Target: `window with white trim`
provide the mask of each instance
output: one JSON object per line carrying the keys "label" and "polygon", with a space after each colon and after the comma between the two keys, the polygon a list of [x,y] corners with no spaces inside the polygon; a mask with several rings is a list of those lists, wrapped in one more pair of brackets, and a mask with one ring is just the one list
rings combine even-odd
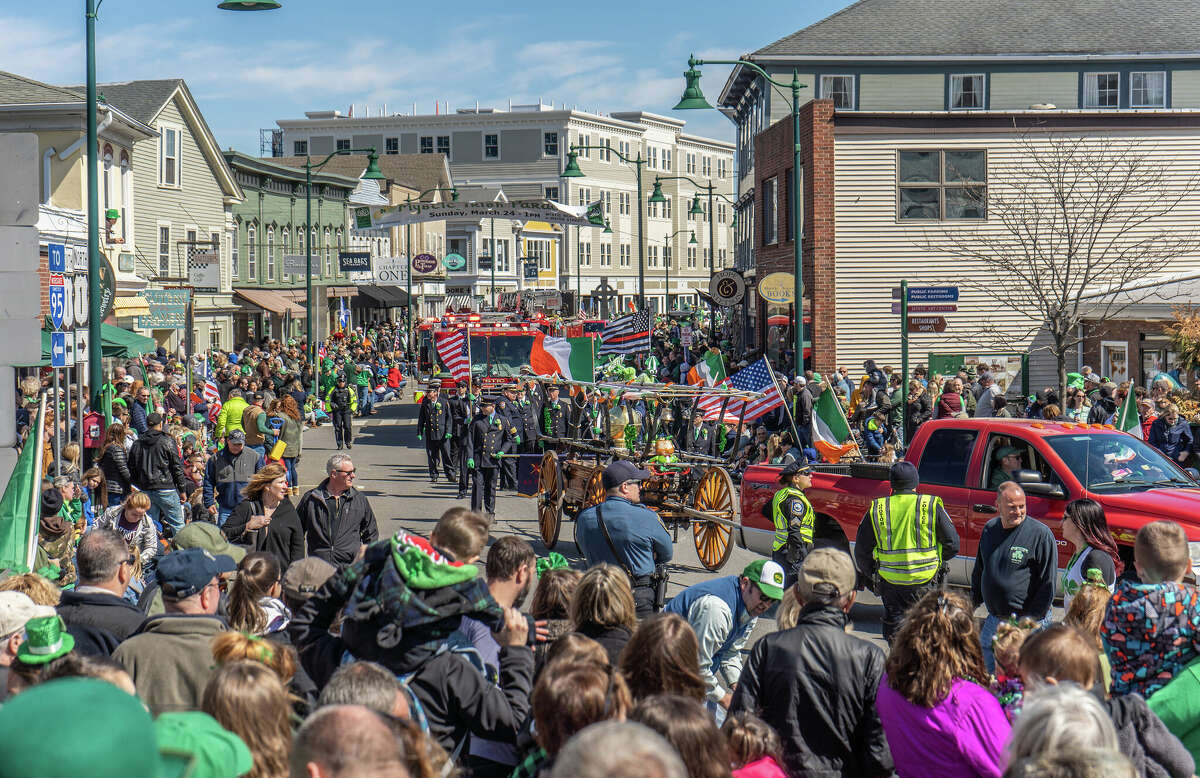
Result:
{"label": "window with white trim", "polygon": [[544,186],[544,195],[545,199],[557,202],[559,201],[559,186]]}
{"label": "window with white trim", "polygon": [[658,205],[656,202],[648,201],[647,206],[647,211],[648,217],[655,218],[658,216]]}
{"label": "window with white trim", "polygon": [[723,269],[726,267],[727,249],[718,249],[719,269]]}
{"label": "window with white trim", "polygon": [[304,156],[308,154],[308,140],[297,140],[293,142],[293,150],[295,156]]}
{"label": "window with white trim", "polygon": [[672,171],[672,153],[670,149],[664,149],[662,154],[663,166],[663,170],[668,171]]}
{"label": "window with white trim", "polygon": [[159,186],[179,187],[181,183],[180,166],[181,148],[181,132],[179,128],[163,124],[159,129]]}
{"label": "window with white trim", "polygon": [[[291,230],[285,227],[280,229],[281,245],[281,255],[285,257],[290,253]],[[284,272],[282,276],[284,280],[291,280],[291,274]]]}
{"label": "window with white trim", "polygon": [[235,222],[232,229],[231,238],[231,279],[235,280],[239,279],[240,273],[240,247],[239,243],[240,237],[240,226]]}
{"label": "window with white trim", "polygon": [[399,139],[396,137],[385,138],[385,154],[394,155],[399,154]]}
{"label": "window with white trim", "polygon": [[653,245],[649,245],[646,250],[647,262],[647,266],[650,268],[658,268],[658,247]]}
{"label": "window with white trim", "polygon": [[904,150],[898,152],[898,219],[947,220],[986,219],[987,158],[985,150],[953,149],[949,150]]}
{"label": "window with white trim", "polygon": [[727,165],[726,161],[722,158],[718,158],[717,163],[717,177],[723,179],[727,176]]}
{"label": "window with white trim", "polygon": [[543,133],[543,154],[546,156],[557,157],[559,154],[559,136],[558,132],[552,131],[547,131]]}
{"label": "window with white trim", "polygon": [[578,147],[579,145],[578,156],[581,158],[590,159],[591,155],[591,149],[586,147],[591,145],[590,135],[586,134],[580,134],[578,137]]}
{"label": "window with white trim", "polygon": [[451,140],[450,136],[437,136],[436,147],[437,153],[445,155],[449,158],[451,155]]}
{"label": "window with white trim", "polygon": [[547,272],[551,270],[550,257],[550,239],[528,238],[525,241],[525,256],[536,259],[538,270]]}
{"label": "window with white trim", "polygon": [[351,143],[350,139],[337,139],[335,149],[338,151],[349,151],[351,148]]}
{"label": "window with white trim", "polygon": [[170,225],[159,225],[158,255],[158,266],[159,274],[169,274],[170,270]]}
{"label": "window with white trim", "polygon": [[611,140],[606,138],[598,143],[602,147],[599,151],[598,159],[601,161],[610,162],[612,161],[611,144]]}
{"label": "window with white trim", "polygon": [[591,249],[592,247],[590,243],[579,243],[580,266],[585,267],[591,267]]}
{"label": "window with white trim", "polygon": [[604,212],[606,216],[610,216],[612,211],[611,195],[612,191],[605,191],[601,194],[604,205]]}
{"label": "window with white trim", "polygon": [[778,178],[772,178],[764,181],[762,189],[762,216],[763,220],[762,235],[763,245],[771,245],[777,243],[779,239],[778,228]]}
{"label": "window with white trim", "polygon": [[600,244],[600,267],[611,267],[612,263],[612,248],[611,244]]}
{"label": "window with white trim", "polygon": [[673,251],[672,246],[667,245],[663,247],[663,261],[664,267],[671,267]]}
{"label": "window with white trim", "polygon": [[581,206],[590,205],[592,201],[590,188],[584,187],[580,187],[577,191],[578,200],[577,204]]}
{"label": "window with white trim", "polygon": [[851,75],[822,75],[820,81],[820,98],[832,100],[836,109],[853,110],[855,105],[855,77]]}
{"label": "window with white trim", "polygon": [[421,136],[419,140],[419,152],[422,153],[430,154],[434,153],[433,136]]}
{"label": "window with white trim", "polygon": [[667,198],[663,205],[664,213],[664,217],[668,219],[672,218],[672,210],[671,199]]}
{"label": "window with white trim", "polygon": [[651,169],[656,169],[658,166],[658,148],[651,146],[647,150],[648,159],[647,162],[647,167]]}
{"label": "window with white trim", "polygon": [[267,239],[265,260],[266,268],[266,280],[272,283],[275,279],[275,230],[273,226],[267,228]]}
{"label": "window with white trim", "polygon": [[324,230],[324,272],[325,276],[331,276],[333,272],[332,267],[331,240],[331,234],[330,230],[327,226]]}
{"label": "window with white trim", "polygon": [[247,279],[251,281],[258,281],[257,266],[256,233],[256,225],[250,224],[247,228],[247,250],[248,268]]}
{"label": "window with white trim", "polygon": [[692,269],[696,268],[696,248],[693,246],[688,246],[687,251],[687,268]]}
{"label": "window with white trim", "polygon": [[703,248],[703,258],[705,267],[711,270],[712,269],[711,254],[711,248]]}
{"label": "window with white trim", "polygon": [[620,247],[619,261],[621,267],[631,267],[631,248],[629,244],[622,244]]}
{"label": "window with white trim", "polygon": [[498,134],[484,134],[484,159],[500,159],[500,143]]}
{"label": "window with white trim", "polygon": [[629,215],[631,211],[631,196],[628,192],[619,193],[619,213],[622,215]]}
{"label": "window with white trim", "polygon": [[711,177],[712,169],[712,161],[711,157],[705,156],[701,160],[701,174],[705,177]]}
{"label": "window with white trim", "polygon": [[1119,92],[1120,74],[1115,72],[1108,73],[1084,73],[1084,108],[1119,108]]}
{"label": "window with white trim", "polygon": [[685,174],[695,174],[695,155],[688,152],[685,156]]}
{"label": "window with white trim", "polygon": [[981,74],[951,74],[950,79],[950,109],[955,110],[984,109],[985,105],[985,76]]}
{"label": "window with white trim", "polygon": [[1151,71],[1149,72],[1130,72],[1130,106],[1134,108],[1166,108],[1166,71]]}

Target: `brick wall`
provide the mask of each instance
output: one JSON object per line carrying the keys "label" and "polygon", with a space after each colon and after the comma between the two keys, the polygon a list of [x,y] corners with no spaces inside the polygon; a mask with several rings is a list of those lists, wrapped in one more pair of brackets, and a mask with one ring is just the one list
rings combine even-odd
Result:
{"label": "brick wall", "polygon": [[[807,368],[827,373],[833,370],[836,357],[834,231],[834,121],[832,100],[815,100],[802,106],[799,116],[803,180],[802,205],[802,255],[805,295],[810,307],[812,352]],[[772,178],[779,180],[779,242],[764,246],[761,196],[755,206],[760,209],[755,224],[756,274],[759,279],[772,272],[794,272],[794,242],[787,239],[787,225],[791,217],[791,203],[787,202],[788,181],[793,175],[793,128],[791,116],[778,121],[755,138],[755,193],[762,193],[764,182]],[[766,327],[765,305],[758,299],[760,327]]]}
{"label": "brick wall", "polygon": [[[1170,322],[1162,321],[1120,319],[1109,322],[1101,322],[1092,320],[1084,322],[1083,363],[1102,375],[1107,375],[1108,366],[1102,363],[1102,342],[1124,342],[1127,348],[1128,378],[1143,386],[1152,376],[1144,373],[1142,369],[1141,350],[1168,350],[1165,327]],[[1068,372],[1074,371],[1075,366],[1069,359]]]}

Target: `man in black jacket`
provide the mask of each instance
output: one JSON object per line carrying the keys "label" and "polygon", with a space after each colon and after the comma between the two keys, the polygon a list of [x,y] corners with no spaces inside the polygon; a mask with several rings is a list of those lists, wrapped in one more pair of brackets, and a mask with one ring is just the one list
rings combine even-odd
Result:
{"label": "man in black jacket", "polygon": [[350,565],[365,546],[378,540],[377,522],[367,497],[351,485],[356,475],[356,470],[350,456],[343,454],[334,454],[327,462],[328,477],[317,486],[303,495],[296,509],[305,534],[309,556],[318,557],[340,569]]}
{"label": "man in black jacket", "polygon": [[95,529],[85,534],[79,543],[76,560],[79,579],[75,589],[63,591],[57,611],[75,638],[78,651],[107,655],[141,626],[146,616],[123,596],[132,578],[134,557],[120,532],[115,530]]}
{"label": "man in black jacket", "polygon": [[457,499],[464,499],[467,495],[469,472],[467,465],[469,454],[466,447],[467,429],[474,415],[474,404],[468,394],[466,381],[454,385],[454,392],[447,397],[446,404],[449,411],[451,422],[450,454],[458,477],[458,490]]}
{"label": "man in black jacket", "polygon": [[152,503],[150,516],[160,524],[164,535],[169,539],[184,526],[182,503],[186,500],[187,488],[183,466],[175,440],[162,430],[162,416],[156,412],[147,416],[147,432],[135,441],[129,452],[129,467],[135,486],[146,492]]}
{"label": "man in black jacket", "polygon": [[885,656],[880,647],[846,633],[847,615],[855,600],[856,566],[847,553],[828,547],[814,550],[805,558],[794,590],[802,607],[796,627],[764,636],[752,650],[744,666],[729,709],[730,714],[742,711],[756,713],[775,729],[783,742],[783,767],[789,775],[849,775],[873,778],[892,775],[893,761],[875,705],[876,691],[884,670]]}
{"label": "man in black jacket", "polygon": [[347,380],[344,373],[339,373],[334,387],[330,389],[326,396],[327,409],[332,421],[335,435],[335,444],[340,451],[344,444],[347,449],[352,449],[353,432],[351,419],[358,406],[355,392],[347,387]]}
{"label": "man in black jacket", "polygon": [[418,432],[418,440],[424,440],[426,452],[430,482],[437,483],[439,461],[448,482],[454,483],[455,479],[449,448],[453,433],[451,414],[449,405],[441,399],[439,386],[431,386],[422,400],[419,411],[417,426]]}
{"label": "man in black jacket", "polygon": [[477,512],[485,506],[490,520],[494,519],[497,470],[505,458],[511,454],[514,443],[511,434],[511,420],[501,417],[497,411],[495,402],[490,398],[481,398],[479,412],[472,421],[468,429],[467,446],[468,466],[472,473],[471,509]]}

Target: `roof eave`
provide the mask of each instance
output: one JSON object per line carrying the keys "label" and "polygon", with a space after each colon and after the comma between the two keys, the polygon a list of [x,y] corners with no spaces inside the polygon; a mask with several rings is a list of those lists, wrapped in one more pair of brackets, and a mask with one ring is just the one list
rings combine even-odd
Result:
{"label": "roof eave", "polygon": [[911,62],[986,61],[1009,62],[1040,62],[1048,59],[1059,60],[1099,61],[1137,59],[1192,60],[1200,59],[1200,51],[1179,52],[1114,52],[1006,53],[912,54],[868,54],[850,55],[846,54],[830,55],[806,54],[754,54],[753,61],[774,63],[783,62],[797,63],[802,62]]}

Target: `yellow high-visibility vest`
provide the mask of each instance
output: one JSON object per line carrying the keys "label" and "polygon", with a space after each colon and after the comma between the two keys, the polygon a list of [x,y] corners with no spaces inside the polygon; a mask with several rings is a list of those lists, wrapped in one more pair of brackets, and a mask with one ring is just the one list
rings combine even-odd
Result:
{"label": "yellow high-visibility vest", "polygon": [[876,540],[873,556],[877,562],[879,575],[883,580],[896,585],[919,585],[931,581],[941,567],[941,549],[936,537],[936,510],[941,504],[940,498],[928,495],[900,494],[874,500],[871,505],[870,516]]}

